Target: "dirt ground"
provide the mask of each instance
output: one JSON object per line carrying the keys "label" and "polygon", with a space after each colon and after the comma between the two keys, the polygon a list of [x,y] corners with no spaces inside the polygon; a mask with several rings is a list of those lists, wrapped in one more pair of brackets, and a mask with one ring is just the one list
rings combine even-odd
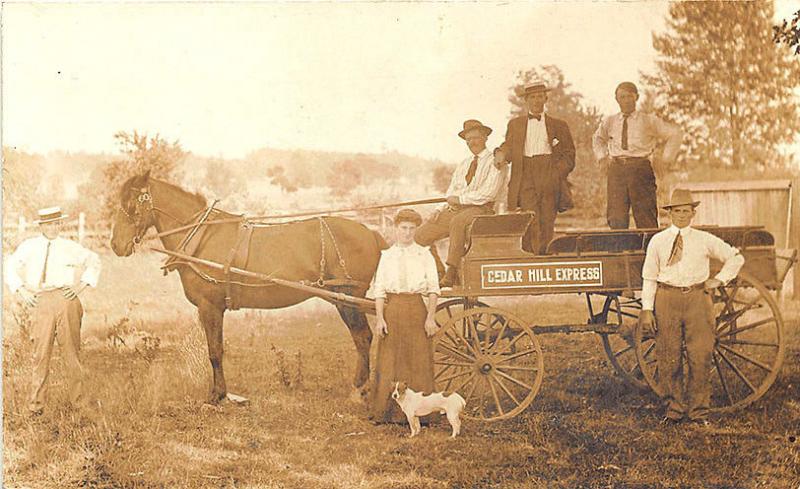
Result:
{"label": "dirt ground", "polygon": [[[54,362],[48,408],[42,417],[32,418],[24,411],[31,348],[17,322],[24,319],[8,301],[4,303],[3,409],[4,487],[56,488],[75,487],[132,488],[646,488],[800,488],[800,330],[797,304],[786,303],[788,349],[782,373],[765,397],[742,412],[714,419],[709,427],[693,424],[663,425],[656,397],[627,387],[609,365],[596,334],[550,335],[543,338],[545,373],[543,387],[528,409],[511,420],[492,423],[465,421],[459,438],[451,441],[446,423],[424,428],[419,438],[407,439],[408,426],[376,426],[367,421],[365,407],[350,398],[356,351],[334,308],[317,300],[289,309],[273,311],[241,311],[227,314],[225,370],[229,391],[250,399],[249,405],[205,406],[210,374],[204,340],[191,305],[183,298],[176,276],[161,277],[156,256],[145,255],[124,259],[103,255],[102,287],[86,292],[83,350],[87,389],[96,407],[76,413],[68,404],[61,362]],[[585,300],[579,296],[553,296],[531,300],[487,300],[534,323],[586,322]]]}

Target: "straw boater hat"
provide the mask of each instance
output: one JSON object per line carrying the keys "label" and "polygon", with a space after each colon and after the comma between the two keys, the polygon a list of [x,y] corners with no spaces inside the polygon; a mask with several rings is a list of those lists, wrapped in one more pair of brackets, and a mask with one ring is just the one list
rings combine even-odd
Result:
{"label": "straw boater hat", "polygon": [[544,80],[540,79],[535,79],[525,85],[524,90],[523,96],[535,93],[546,92],[550,90],[547,86]]}
{"label": "straw boater hat", "polygon": [[672,194],[670,202],[667,204],[662,206],[663,209],[668,210],[673,207],[684,205],[690,205],[693,207],[697,207],[700,203],[700,201],[694,201],[692,195],[690,191],[685,189],[675,189]]}
{"label": "straw boater hat", "polygon": [[62,213],[61,207],[56,206],[38,210],[38,220],[35,221],[35,223],[40,224],[59,221],[64,219],[68,217],[68,215]]}
{"label": "straw boater hat", "polygon": [[492,133],[492,129],[488,127],[483,125],[480,121],[476,120],[466,120],[463,125],[463,130],[458,133],[459,137],[466,140],[465,136],[467,132],[474,129],[478,129],[484,132],[487,137]]}

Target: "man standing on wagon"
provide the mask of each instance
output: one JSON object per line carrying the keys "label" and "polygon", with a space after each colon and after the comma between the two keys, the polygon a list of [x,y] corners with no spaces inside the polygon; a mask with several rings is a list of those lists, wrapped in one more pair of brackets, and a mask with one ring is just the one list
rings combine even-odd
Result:
{"label": "man standing on wagon", "polygon": [[609,160],[607,180],[607,221],[610,229],[628,229],[631,208],[637,228],[658,228],[658,217],[656,193],[657,187],[651,157],[657,144],[666,140],[662,161],[668,168],[675,161],[682,140],[682,132],[676,125],[666,122],[654,115],[637,111],[638,91],[636,85],[631,82],[621,82],[616,89],[615,97],[620,109],[619,113],[606,117],[593,135],[593,150],[598,161]]}
{"label": "man standing on wagon", "polygon": [[[745,261],[738,250],[713,234],[690,227],[700,201],[694,201],[689,190],[675,189],[668,205],[662,207],[669,212],[672,225],[653,236],[648,245],[642,272],[643,284],[641,296],[642,310],[639,321],[641,329],[652,330],[654,318],[653,309],[657,320],[656,355],[660,382],[667,402],[666,419],[678,422],[685,416],[694,421],[705,421],[709,410],[711,385],[709,377],[716,334],[710,292],[735,278]],[[688,369],[685,397],[683,391],[681,351],[685,340]],[[724,263],[721,270],[711,279],[709,268],[712,258]]]}
{"label": "man standing on wagon", "polygon": [[438,265],[441,261],[433,245],[435,241],[450,236],[447,260],[447,270],[441,282],[441,287],[452,287],[459,277],[457,271],[465,251],[466,229],[475,216],[493,214],[495,202],[506,181],[507,169],[495,167],[492,152],[486,148],[486,141],[493,130],[477,120],[466,120],[458,136],[465,140],[471,154],[460,163],[452,176],[450,185],[447,191],[447,204],[416,230],[415,241],[422,246],[430,246]]}
{"label": "man standing on wagon", "polygon": [[509,120],[504,143],[494,151],[497,167],[504,167],[509,161],[512,165],[508,193],[508,211],[525,210],[534,211],[537,225],[526,236],[526,241],[532,242],[532,252],[543,254],[554,233],[556,214],[572,207],[572,196],[566,180],[575,165],[575,148],[569,127],[566,122],[544,113],[548,89],[544,81],[536,80],[524,87],[524,98],[528,114]]}
{"label": "man standing on wagon", "polygon": [[87,286],[96,287],[101,267],[99,256],[74,241],[59,237],[62,226],[62,220],[66,218],[59,206],[38,210],[40,235],[23,241],[5,263],[5,281],[11,291],[18,294],[32,310],[31,334],[34,351],[31,394],[28,407],[32,414],[37,415],[42,413],[46,399],[49,367],[55,339],[60,345],[66,369],[70,400],[73,405],[80,407],[83,403],[82,381],[83,373],[79,357],[81,324],[83,312],[82,304],[78,297]]}

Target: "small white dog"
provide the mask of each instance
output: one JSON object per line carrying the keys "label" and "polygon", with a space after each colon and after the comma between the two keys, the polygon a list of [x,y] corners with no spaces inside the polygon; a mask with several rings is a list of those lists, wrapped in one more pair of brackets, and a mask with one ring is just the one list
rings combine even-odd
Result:
{"label": "small white dog", "polygon": [[452,428],[451,438],[455,438],[460,432],[461,422],[459,417],[466,404],[465,400],[456,392],[446,396],[441,393],[433,393],[429,395],[424,395],[409,388],[405,382],[397,382],[392,397],[398,404],[405,414],[409,423],[411,430],[410,438],[419,434],[421,429],[419,417],[438,411],[446,416]]}

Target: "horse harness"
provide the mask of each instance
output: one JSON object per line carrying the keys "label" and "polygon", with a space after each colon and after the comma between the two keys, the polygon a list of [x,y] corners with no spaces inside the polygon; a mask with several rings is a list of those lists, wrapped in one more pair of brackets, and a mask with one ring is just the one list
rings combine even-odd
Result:
{"label": "horse harness", "polygon": [[[196,264],[169,256],[161,267],[165,275],[179,266],[188,266],[201,278],[211,283],[225,286],[225,307],[230,310],[236,310],[240,308],[235,297],[233,286],[248,287],[267,287],[276,285],[272,283],[247,283],[234,280],[231,268],[246,269],[249,259],[254,228],[272,226],[276,224],[265,224],[253,222],[242,215],[239,222],[237,236],[223,263],[223,280],[218,279],[205,272]],[[320,288],[333,287],[355,287],[367,285],[352,278],[339,248],[335,235],[323,216],[319,216],[319,223],[321,252],[319,278],[315,281],[300,280],[301,284]],[[210,206],[193,215],[189,222],[194,224],[189,228],[176,249],[190,256],[195,256],[210,225],[217,224],[214,220],[208,221],[212,214],[220,212],[215,206],[219,200],[215,200]],[[149,212],[158,211],[169,217],[183,228],[181,221],[165,211],[155,206],[152,196],[148,188],[137,189],[140,193],[136,200],[136,210],[133,216],[121,205],[121,210],[139,229],[133,239],[134,244],[140,244],[148,226],[142,226],[141,220],[144,213],[139,209],[144,205]],[[327,261],[326,234],[333,246],[338,264],[345,275],[345,279],[328,279]],[[158,237],[174,234],[177,230],[167,230],[158,233]]]}

